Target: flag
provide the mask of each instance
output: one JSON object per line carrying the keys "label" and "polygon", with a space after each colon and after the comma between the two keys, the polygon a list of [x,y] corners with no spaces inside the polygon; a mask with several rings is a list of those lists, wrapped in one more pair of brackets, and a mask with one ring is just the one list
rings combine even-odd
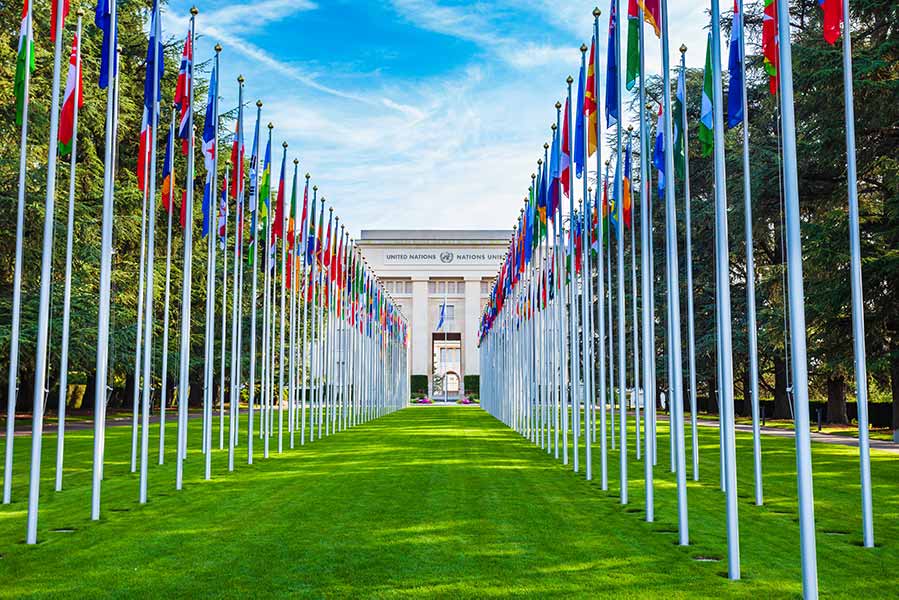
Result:
{"label": "flag", "polygon": [[615,233],[617,239],[618,224],[621,217],[619,210],[622,203],[619,200],[615,195],[617,190],[616,183],[621,175],[621,164],[617,163],[614,175],[612,193],[609,203],[609,219],[610,229]]}
{"label": "flag", "polygon": [[35,65],[32,24],[29,15],[29,0],[25,0],[23,6],[17,55],[15,79],[14,83],[16,104],[16,126],[22,126],[25,102],[25,81],[29,74],[35,70]]}
{"label": "flag", "polygon": [[776,95],[779,85],[779,74],[777,9],[776,0],[764,0],[764,6],[762,30],[762,46],[765,70],[769,76],[769,90],[772,95]]}
{"label": "flag", "polygon": [[541,232],[541,236],[546,233],[547,215],[547,165],[545,160],[541,166],[541,171],[538,175],[537,182],[537,207],[539,216]]}
{"label": "flag", "polygon": [[331,248],[331,235],[333,219],[333,211],[329,215],[329,221],[326,238],[321,254],[321,261],[323,268],[329,268],[330,264]]}
{"label": "flag", "polygon": [[84,103],[80,62],[78,48],[79,41],[77,35],[73,39],[65,90],[64,99],[61,112],[59,128],[59,151],[62,156],[71,152],[74,135],[74,118],[77,102],[77,108],[81,108]]}
{"label": "flag", "polygon": [[591,40],[590,58],[588,66],[587,75],[586,88],[584,100],[584,109],[588,118],[588,156],[595,154],[597,147],[597,92],[595,72],[596,44],[596,38],[594,35]]}
{"label": "flag", "polygon": [[214,67],[210,77],[207,103],[202,137],[203,141],[202,147],[206,176],[202,208],[203,212],[202,237],[206,237],[212,227],[212,204],[214,195],[213,182],[216,166],[216,150],[217,124],[215,112],[217,89],[217,74]]}
{"label": "flag", "polygon": [[309,187],[309,179],[307,176],[304,190],[303,205],[301,216],[301,219],[299,224],[298,235],[302,237],[306,229],[308,210],[308,203],[309,195],[308,197]]}
{"label": "flag", "polygon": [[656,37],[660,39],[661,33],[661,11],[660,0],[637,0],[640,7],[643,11],[643,17],[645,22],[653,27]]}
{"label": "flag", "polygon": [[618,24],[616,6],[619,0],[611,0],[611,4],[609,24],[609,35],[607,51],[606,94],[606,105],[605,110],[608,128],[618,122],[618,62],[617,55],[618,53],[616,32]]}
{"label": "flag", "polygon": [[626,89],[631,91],[634,87],[639,77],[640,69],[640,48],[639,44],[640,26],[640,20],[638,0],[628,0],[628,10],[627,14],[628,24],[627,52],[626,61]]}
{"label": "flag", "polygon": [[632,212],[631,191],[631,164],[632,142],[631,135],[628,135],[627,144],[624,159],[625,163],[624,172],[622,202],[624,222],[625,226],[629,228],[631,225]]}
{"label": "flag", "polygon": [[562,190],[566,197],[570,197],[570,167],[571,163],[570,146],[570,114],[569,109],[570,101],[566,99],[564,111],[564,119],[562,127],[562,138],[561,161],[560,165]]}
{"label": "flag", "polygon": [[437,326],[436,331],[440,331],[443,326],[445,321],[446,307],[446,298],[444,298],[443,302],[440,308],[439,322]]}
{"label": "flag", "polygon": [[676,175],[682,178],[685,176],[686,142],[687,130],[685,126],[684,116],[685,96],[685,79],[684,68],[679,71],[677,84],[673,118],[674,128],[674,159]]}
{"label": "flag", "polygon": [[[244,169],[244,160],[245,150],[243,142],[242,120],[238,119],[235,124],[235,130],[230,161],[231,159],[232,179],[230,185],[230,192],[233,199],[237,201],[241,194],[242,188]],[[254,173],[253,158],[251,158],[251,186],[253,185]],[[254,137],[254,143],[253,152],[255,155],[256,149],[256,140]]]}
{"label": "flag", "polygon": [[608,242],[608,232],[610,228],[609,224],[610,214],[610,205],[608,193],[608,178],[609,163],[606,163],[606,170],[603,182],[602,213],[602,238],[604,244]]}
{"label": "flag", "polygon": [[167,136],[167,141],[163,166],[162,179],[162,204],[166,211],[171,212],[173,208],[172,204],[174,192],[172,141],[175,125],[173,120],[171,127],[171,131],[169,136]]}
{"label": "flag", "polygon": [[[60,0],[52,0],[51,6],[50,29],[50,39],[55,41],[57,33],[56,30],[56,23],[57,23]],[[69,0],[62,0],[62,20],[63,26],[70,10],[70,4]]]}
{"label": "flag", "polygon": [[701,153],[703,157],[711,156],[714,146],[713,121],[713,93],[712,70],[711,39],[711,34],[708,35],[706,58],[704,72],[699,131],[698,135],[701,145]]}
{"label": "flag", "polygon": [[585,68],[583,63],[579,73],[577,103],[575,104],[576,110],[575,135],[574,153],[575,171],[577,178],[581,178],[584,172],[587,158],[585,144],[585,129],[586,125],[585,120]]}
{"label": "flag", "polygon": [[286,166],[286,148],[282,157],[282,162],[277,193],[276,202],[275,218],[272,227],[272,241],[283,237],[284,213],[284,205]]}
{"label": "flag", "polygon": [[826,42],[832,45],[840,38],[843,17],[842,8],[842,0],[818,0],[823,13],[822,15],[823,35]]}
{"label": "flag", "polygon": [[[163,48],[161,42],[161,36],[158,0],[154,0],[151,16],[148,45],[145,64],[144,100],[141,131],[139,141],[139,148],[137,164],[137,178],[138,186],[142,191],[146,190],[146,175],[148,167],[150,148],[150,143],[153,138],[153,126],[154,102],[157,106],[161,95],[161,87],[164,70]],[[155,76],[156,82],[156,88],[154,91],[153,80]]]}
{"label": "flag", "polygon": [[660,198],[664,196],[665,184],[665,147],[664,130],[663,107],[660,102],[657,122],[655,147],[653,151],[652,162],[658,172],[658,193]]}
{"label": "flag", "polygon": [[547,209],[549,218],[555,220],[555,213],[560,206],[559,189],[558,182],[559,184],[560,173],[559,162],[560,164],[559,134],[558,129],[553,131],[553,136],[551,148],[549,186],[547,200]]}
{"label": "flag", "polygon": [[295,163],[292,188],[290,208],[287,217],[287,239],[288,249],[292,252],[294,247],[296,235],[296,222],[295,218],[297,207],[297,184],[298,168]]}
{"label": "flag", "polygon": [[228,182],[223,180],[218,211],[218,234],[221,248],[224,252],[226,248],[227,242],[227,219],[229,214],[228,201]]}
{"label": "flag", "polygon": [[182,140],[182,152],[186,156],[189,148],[188,141],[191,135],[190,128],[190,119],[192,111],[192,56],[193,58],[191,32],[189,31],[184,45],[174,98],[174,102],[180,112],[180,120],[178,132],[178,137]]}
{"label": "flag", "polygon": [[258,209],[263,231],[267,229],[267,221],[269,210],[271,190],[270,187],[271,165],[271,140],[270,137],[267,143],[263,165],[263,171],[260,186],[260,201]]}
{"label": "flag", "polygon": [[117,44],[117,20],[113,24],[112,13],[114,0],[98,0],[95,11],[95,24],[103,33],[99,78],[99,87],[104,90],[109,84],[109,73],[110,63],[112,63],[113,77],[117,76],[117,62],[115,56]]}
{"label": "flag", "polygon": [[[257,112],[257,120],[255,128],[249,165],[249,185],[248,192],[251,200],[259,200],[256,196],[257,191],[258,165],[258,150],[259,122],[260,116]],[[253,216],[253,222],[255,227],[256,205],[251,201],[249,205],[249,209]],[[237,156],[232,152],[232,163]],[[243,154],[243,148],[241,148],[241,154]]]}
{"label": "flag", "polygon": [[743,28],[742,23],[742,16],[739,10],[738,0],[734,0],[734,16],[730,42],[728,68],[730,79],[729,84],[727,108],[727,128],[732,128],[742,122],[744,117],[744,109],[742,99],[743,76],[742,45]]}

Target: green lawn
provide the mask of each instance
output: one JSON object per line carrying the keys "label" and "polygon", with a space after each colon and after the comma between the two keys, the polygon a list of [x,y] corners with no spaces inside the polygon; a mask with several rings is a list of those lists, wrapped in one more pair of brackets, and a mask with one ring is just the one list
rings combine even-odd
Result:
{"label": "green lawn", "polygon": [[[697,562],[693,557],[724,557],[724,495],[717,489],[717,430],[701,428],[701,483],[689,486],[691,547],[675,546],[676,505],[664,434],[659,441],[656,524],[643,522],[642,463],[631,460],[630,506],[618,505],[618,454],[610,462],[610,492],[602,493],[597,482],[587,482],[475,407],[414,407],[278,456],[247,466],[243,439],[236,474],[227,474],[227,452],[215,451],[213,481],[202,481],[202,456],[194,449],[188,459],[184,491],[174,491],[174,464],[151,465],[150,504],[138,506],[137,476],[128,473],[130,428],[109,429],[102,521],[89,521],[91,431],[71,431],[65,492],[52,492],[55,437],[47,435],[39,545],[24,546],[27,440],[17,440],[15,504],[0,508],[0,596],[247,597],[291,595],[341,597],[615,596],[620,597],[792,597],[800,592],[793,442],[789,439],[763,437],[767,506],[751,505],[751,437],[738,436],[743,581],[728,582],[725,562]],[[860,548],[857,450],[815,444],[815,491],[821,593],[827,597],[896,597],[899,593],[899,493],[899,456],[873,452],[875,531],[880,548]],[[199,421],[191,422],[191,446],[199,443]]]}

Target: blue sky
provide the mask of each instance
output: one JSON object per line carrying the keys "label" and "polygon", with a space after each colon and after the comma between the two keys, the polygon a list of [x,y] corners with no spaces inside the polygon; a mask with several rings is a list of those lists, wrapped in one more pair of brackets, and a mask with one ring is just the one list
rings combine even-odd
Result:
{"label": "blue sky", "polygon": [[[275,143],[289,142],[289,161],[296,157],[355,236],[363,228],[511,228],[556,115],[553,104],[566,93],[565,77],[578,75],[581,43],[591,43],[594,1],[436,0],[347,1],[343,0],[258,0],[254,2],[198,0],[196,61],[212,57],[214,43],[221,43],[221,105],[224,110],[236,105],[238,73],[244,75],[247,101],[263,100],[263,123],[273,122]],[[671,0],[671,45],[673,59],[681,42],[689,45],[688,65],[702,66],[705,46],[706,4]],[[171,0],[164,19],[165,36],[184,36],[190,2]],[[648,37],[647,70],[660,71],[660,54],[654,37]],[[601,3],[600,34],[603,56],[609,4]]]}

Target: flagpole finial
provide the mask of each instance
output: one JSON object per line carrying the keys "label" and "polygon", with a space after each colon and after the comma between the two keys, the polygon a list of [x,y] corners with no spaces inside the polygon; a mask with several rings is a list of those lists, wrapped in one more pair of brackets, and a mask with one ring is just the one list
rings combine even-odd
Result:
{"label": "flagpole finial", "polygon": [[[544,149],[547,150],[548,150],[549,146],[549,143],[545,142],[544,145]],[[537,161],[540,162],[543,160],[541,159]]]}
{"label": "flagpole finial", "polygon": [[193,16],[196,16],[199,12],[198,8],[196,6],[192,6],[190,10],[190,14]]}
{"label": "flagpole finial", "polygon": [[288,144],[285,140],[283,143],[282,141],[282,147],[286,150],[288,146]]}
{"label": "flagpole finial", "polygon": [[257,100],[256,104],[257,108],[261,108],[263,105],[262,101],[261,100]]}
{"label": "flagpole finial", "polygon": [[533,180],[537,177],[536,176],[533,172],[531,175],[532,180]]}
{"label": "flagpole finial", "polygon": [[275,127],[274,126],[273,123],[269,122],[268,125],[268,129],[271,130]]}
{"label": "flagpole finial", "polygon": [[592,12],[592,13],[595,18],[599,18],[601,15],[601,10],[597,7],[595,7]]}
{"label": "flagpole finial", "polygon": [[572,84],[574,80],[572,76],[570,74],[566,79],[566,83],[569,85],[571,85]]}
{"label": "flagpole finial", "polygon": [[239,75],[237,79],[238,83],[242,86],[244,84],[245,80],[243,76],[241,75]]}
{"label": "flagpole finial", "polygon": [[685,44],[681,44],[680,48],[679,49],[681,54],[683,54],[687,51],[687,47]]}
{"label": "flagpole finial", "polygon": [[551,128],[554,132],[555,131],[557,127],[555,123],[554,122],[551,126]]}
{"label": "flagpole finial", "polygon": [[592,194],[592,187],[588,187],[588,196],[591,192]]}
{"label": "flagpole finial", "polygon": [[630,133],[632,133],[634,128],[632,124],[629,124],[627,128],[627,131]]}
{"label": "flagpole finial", "polygon": [[82,17],[84,16],[84,12],[83,8],[79,8],[76,12],[76,14],[78,17]]}
{"label": "flagpole finial", "polygon": [[299,159],[295,158],[293,161],[294,165],[298,165],[299,161]]}
{"label": "flagpole finial", "polygon": [[542,164],[542,159],[538,159],[537,161],[538,169],[539,169]]}
{"label": "flagpole finial", "polygon": [[305,178],[308,180],[309,180],[311,176],[308,172],[305,174]]}
{"label": "flagpole finial", "polygon": [[214,49],[216,53],[220,53],[222,51],[222,47],[221,45],[217,43],[214,48]]}
{"label": "flagpole finial", "polygon": [[580,50],[582,53],[583,55],[588,50],[588,46],[587,48],[586,44],[582,43],[581,47],[580,45]]}
{"label": "flagpole finial", "polygon": [[557,110],[561,109],[562,105],[560,101],[558,101],[555,103],[555,107]]}
{"label": "flagpole finial", "polygon": [[647,102],[645,107],[646,109],[651,111],[652,109],[652,104],[649,102]]}
{"label": "flagpole finial", "polygon": [[316,192],[317,192],[318,188],[318,186],[316,185],[313,186],[313,191]]}

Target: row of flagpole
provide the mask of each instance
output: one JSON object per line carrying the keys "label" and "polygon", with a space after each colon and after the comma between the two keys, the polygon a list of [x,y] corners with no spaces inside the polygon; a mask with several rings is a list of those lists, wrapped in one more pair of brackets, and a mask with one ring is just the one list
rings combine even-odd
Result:
{"label": "row of flagpole", "polygon": [[[628,403],[633,407],[638,460],[644,460],[645,521],[654,521],[654,467],[657,463],[655,297],[653,226],[654,208],[650,174],[648,104],[645,90],[643,21],[653,26],[662,46],[662,93],[651,165],[656,166],[664,215],[667,390],[670,409],[671,472],[675,474],[680,545],[690,544],[684,409],[687,401],[691,412],[691,479],[699,481],[695,339],[685,67],[686,46],[681,46],[676,95],[672,99],[667,0],[629,0],[628,90],[639,80],[640,246],[632,232],[632,400],[628,402],[624,255],[625,231],[639,214],[631,204],[631,126],[623,132],[620,0],[611,0],[605,105],[606,127],[615,126],[614,141],[601,182],[603,133],[599,112],[599,9],[594,10],[593,41],[588,68],[583,45],[578,100],[573,111],[570,76],[563,119],[560,123],[562,103],[557,103],[551,144],[545,144],[543,153],[479,328],[483,408],[549,453],[579,472],[579,439],[584,439],[586,479],[593,479],[593,451],[598,411],[601,488],[608,490],[608,451],[616,447],[615,410],[617,401],[620,503],[628,504]],[[796,452],[803,596],[811,599],[818,595],[808,407],[808,382],[792,78],[789,3],[767,3],[763,46],[772,92],[778,95],[782,137],[791,357],[793,373]],[[721,18],[718,0],[712,0],[699,136],[703,154],[714,158],[716,317],[721,486],[725,501],[728,578],[741,578],[736,466],[730,264],[725,163],[725,111],[721,58]],[[824,6],[825,38],[832,45],[843,31],[852,298],[856,377],[858,391],[863,545],[873,547],[863,312],[855,158],[850,31],[842,16],[849,14],[848,0]],[[727,128],[742,124],[742,155],[748,339],[752,428],[754,504],[763,505],[752,218],[749,135],[742,0],[736,0],[730,50]],[[684,386],[676,179],[683,181],[685,210],[688,386]],[[596,153],[596,196],[588,185],[587,160]],[[616,166],[611,198],[607,198],[609,164],[614,156]],[[583,192],[579,202],[574,201],[574,178],[583,178]],[[644,407],[642,455],[640,445],[640,402]],[[611,231],[615,233],[616,255],[613,268]],[[562,195],[569,199],[568,214],[563,214]],[[642,284],[637,287],[637,250]],[[642,313],[637,317],[637,296],[642,298]],[[639,63],[631,67],[634,50],[639,52]],[[598,386],[591,380],[598,370]]]}
{"label": "row of flagpole", "polygon": [[[220,418],[220,450],[224,447],[225,401],[229,403],[228,470],[235,470],[235,449],[239,441],[245,287],[250,295],[247,464],[253,464],[256,416],[267,459],[277,411],[277,452],[283,453],[285,405],[290,449],[298,431],[302,445],[404,407],[409,394],[407,365],[408,329],[406,319],[368,266],[345,226],[330,211],[326,239],[324,225],[325,197],[320,199],[316,231],[317,185],[309,199],[310,175],[306,174],[302,204],[297,200],[299,159],[294,159],[291,205],[286,207],[287,145],[284,141],[278,191],[271,190],[271,153],[273,124],[269,124],[264,166],[259,170],[261,101],[257,101],[256,127],[248,177],[246,172],[243,139],[244,78],[239,76],[237,120],[230,163],[225,166],[217,226],[213,232],[213,209],[218,187],[220,45],[216,45],[202,138],[206,172],[202,229],[207,241],[207,280],[203,363],[201,451],[205,454],[205,480],[211,478],[214,389],[218,374]],[[194,148],[195,144],[193,55],[197,9],[192,7],[188,36],[185,41],[162,172],[161,201],[167,213],[162,369],[155,375],[154,348],[157,163],[161,82],[164,72],[160,9],[155,0],[150,14],[143,124],[138,162],[138,181],[143,196],[132,414],[131,472],[139,471],[139,503],[148,502],[150,416],[153,398],[159,388],[159,465],[165,459],[174,186],[174,146],[181,138],[186,165],[182,205],[183,257],[176,442],[176,489],[182,489],[188,448],[193,241]],[[71,153],[55,489],[63,488],[68,361],[78,109],[81,105],[81,14],[79,10],[62,115],[66,127],[59,141],[61,48],[69,2],[53,4],[55,46],[39,312],[26,542],[37,543],[44,398],[48,372],[49,310],[57,155]],[[94,22],[103,33],[100,84],[107,92],[94,424],[91,519],[100,519],[106,432],[114,195],[119,92],[116,2],[99,0]],[[24,2],[21,46],[25,68],[16,74],[22,132],[13,319],[3,502],[11,503],[21,289],[29,82],[33,59],[31,2]],[[222,253],[221,335],[220,356],[215,355],[217,245]],[[228,272],[229,195],[234,204],[232,273]],[[225,369],[228,291],[231,295],[230,370]],[[259,278],[263,278],[261,348],[258,344]],[[245,206],[251,214],[250,243],[245,244]],[[244,261],[248,249],[251,283],[246,286]],[[261,365],[261,379],[257,382],[257,360]],[[260,244],[266,260],[259,261]],[[280,241],[280,264],[276,253]]]}

